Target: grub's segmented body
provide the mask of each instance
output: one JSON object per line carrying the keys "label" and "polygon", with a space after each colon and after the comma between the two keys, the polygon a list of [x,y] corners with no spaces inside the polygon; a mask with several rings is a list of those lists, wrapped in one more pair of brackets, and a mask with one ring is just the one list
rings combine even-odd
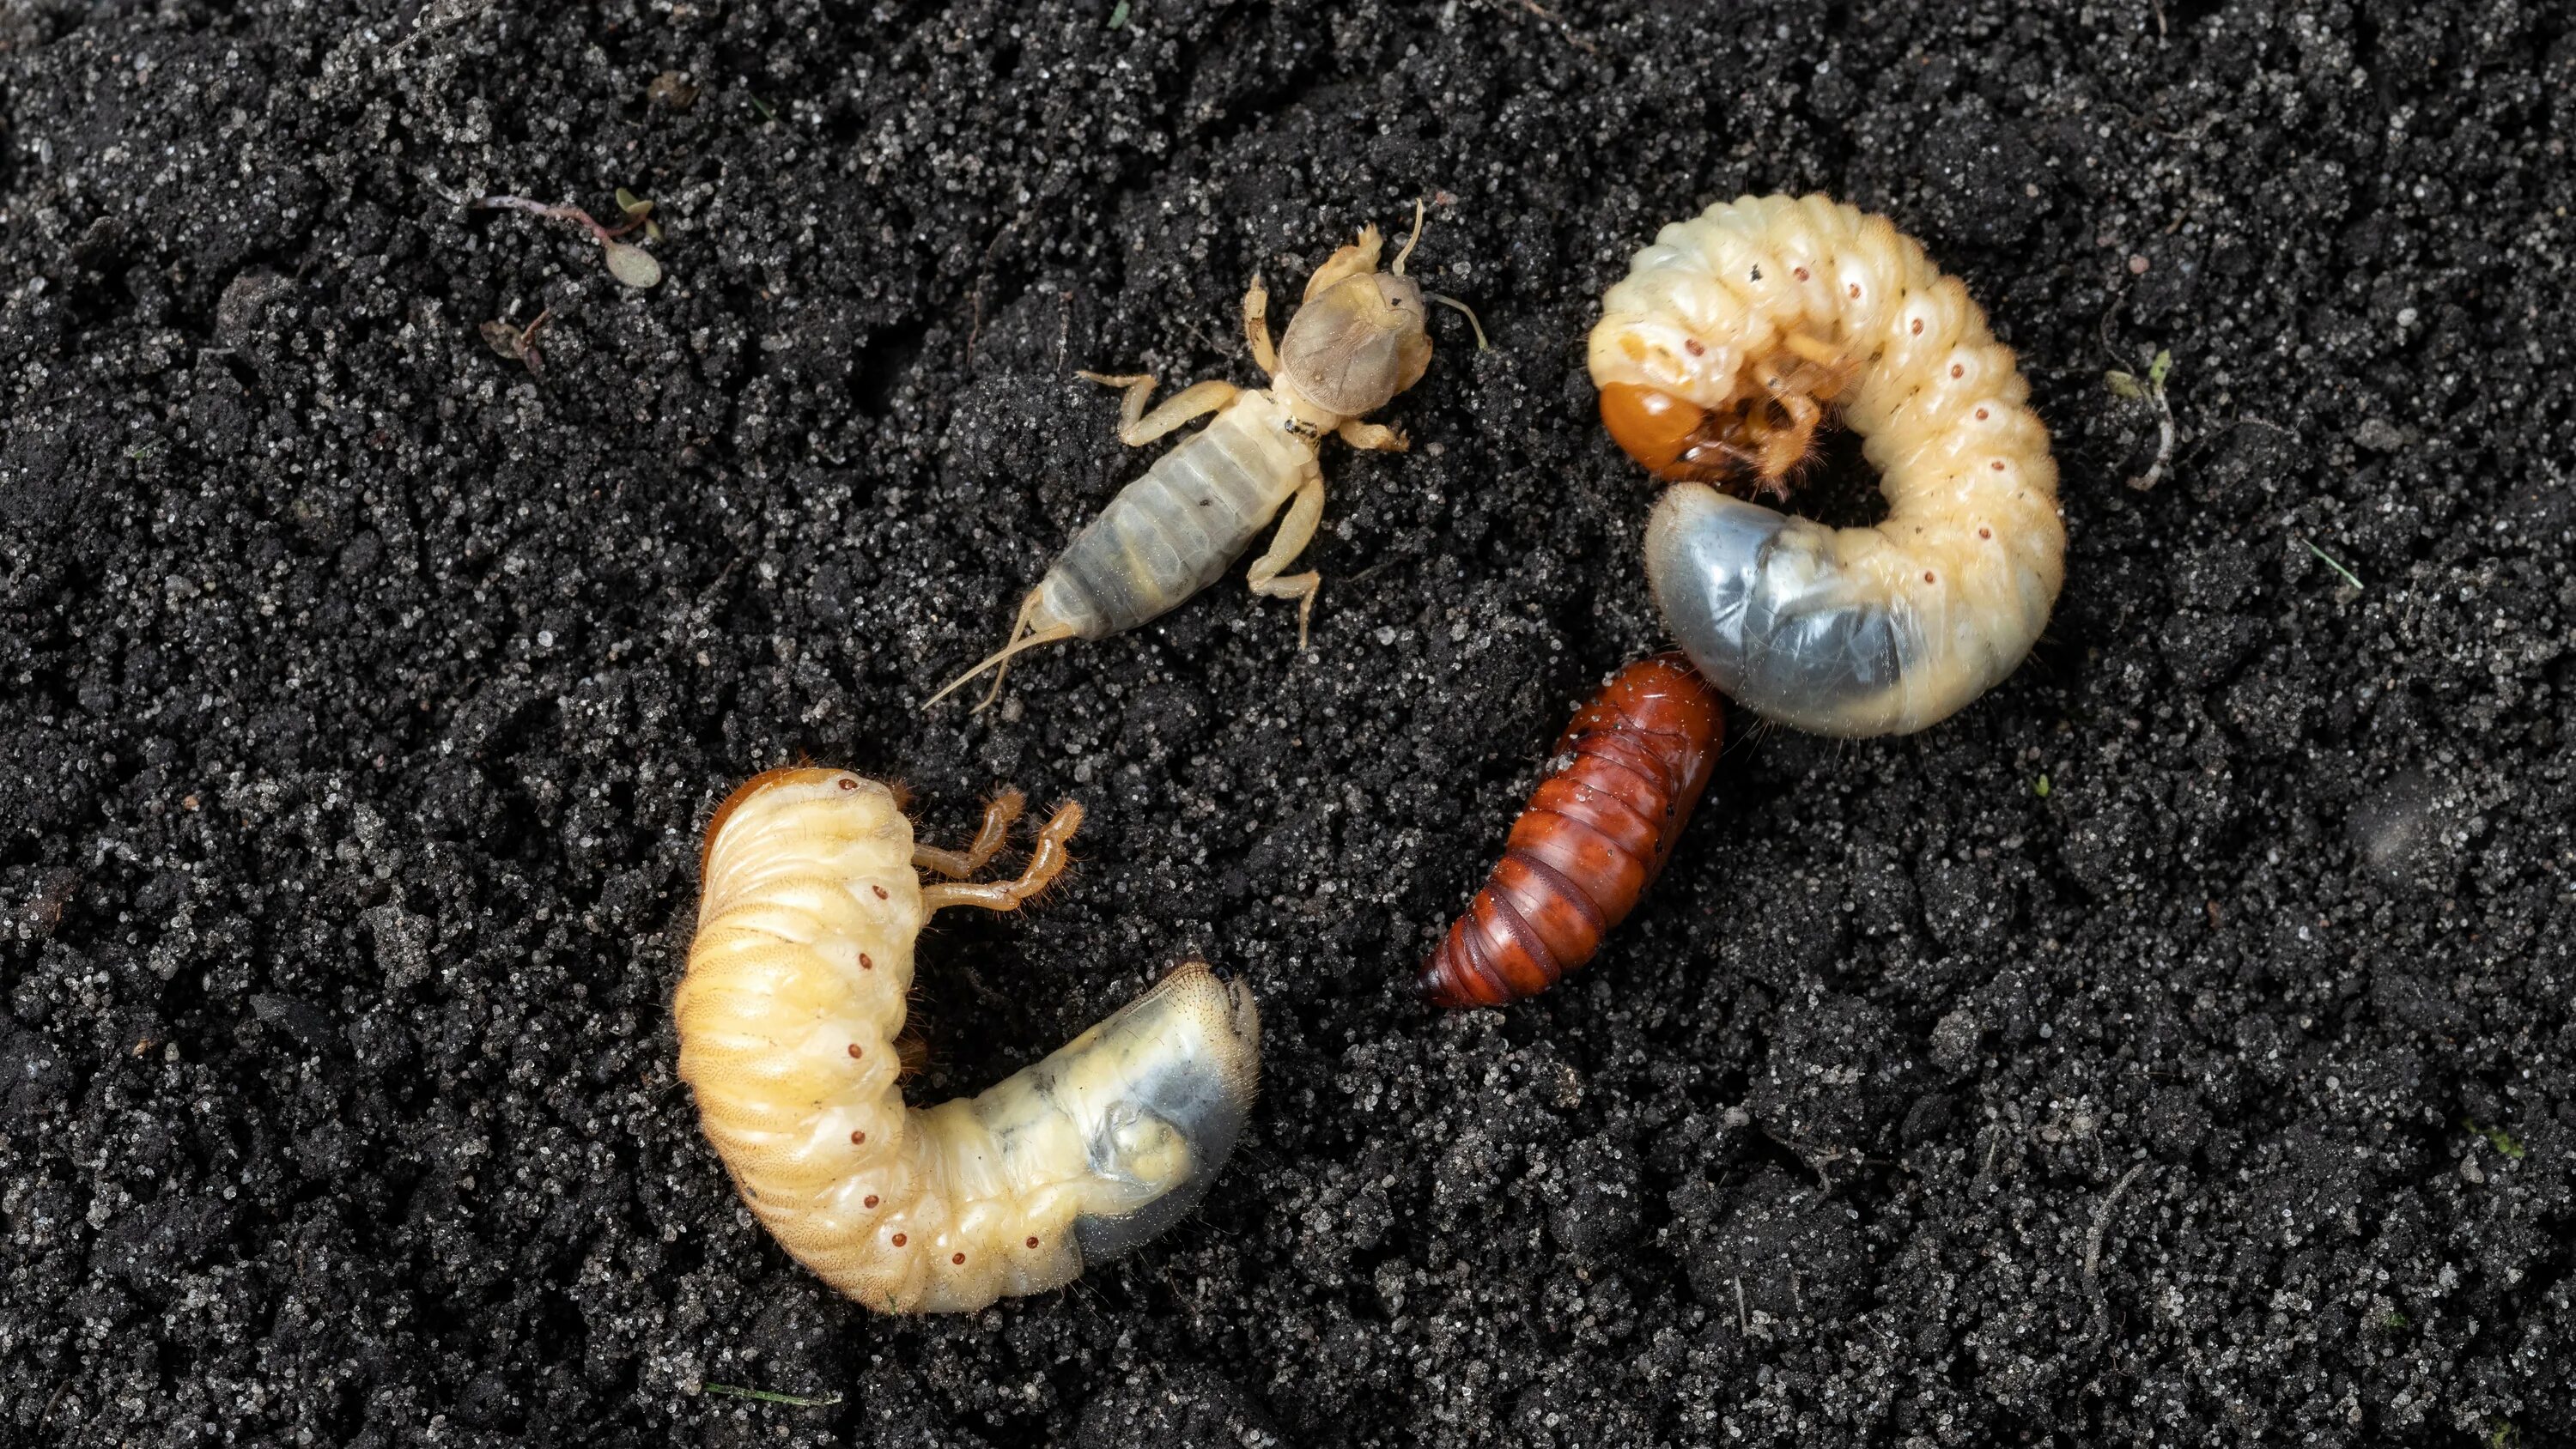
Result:
{"label": "grub's segmented body", "polygon": [[973,852],[922,850],[888,787],[842,771],[794,768],[756,778],[719,811],[707,838],[698,933],[673,1003],[682,1077],[694,1088],[705,1129],[751,1209],[793,1256],[858,1302],[882,1312],[960,1311],[1057,1286],[1168,1226],[1214,1178],[1246,1120],[1258,1073],[1258,1019],[1249,991],[1192,962],[1058,1051],[973,1099],[907,1109],[897,1082],[896,1036],[904,1019],[916,934],[933,911],[958,904],[1010,910],[1056,874],[1080,810],[1068,805],[1048,826],[1029,870],[1018,883],[920,885],[915,864],[957,876],[980,866],[1001,843],[1018,798],[998,802]]}
{"label": "grub's segmented body", "polygon": [[1417,983],[1431,1002],[1446,1007],[1497,1006],[1545,991],[1592,958],[1604,934],[1623,920],[1662,869],[1705,787],[1723,739],[1723,705],[1681,655],[1664,654],[1630,665],[1611,680],[1574,718],[1555,747],[1562,764],[1535,790],[1490,878],[1421,971]]}
{"label": "grub's segmented body", "polygon": [[[1766,715],[1821,734],[1864,736],[1915,731],[1945,718],[2011,673],[2041,633],[2063,579],[2064,535],[2048,438],[2011,351],[1995,340],[1977,303],[1889,221],[1821,197],[1744,197],[1664,229],[1608,294],[1588,351],[1606,425],[1633,456],[1676,485],[1660,501],[1648,530],[1647,561],[1654,592],[1681,646],[1721,690]],[[1889,506],[1880,524],[1836,530],[1718,493],[1707,482],[1784,488],[1830,409],[1860,437]]]}
{"label": "grub's segmented body", "polygon": [[1074,638],[1099,639],[1145,624],[1215,582],[1301,487],[1321,480],[1316,440],[1280,402],[1266,394],[1244,394],[1200,432],[1181,442],[1127,487],[1077,536],[1038,586],[1044,612],[1073,626]]}

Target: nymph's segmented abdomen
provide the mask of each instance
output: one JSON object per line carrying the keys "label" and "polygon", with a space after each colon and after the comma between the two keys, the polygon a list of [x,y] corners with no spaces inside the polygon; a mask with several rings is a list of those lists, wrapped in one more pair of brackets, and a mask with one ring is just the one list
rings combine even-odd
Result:
{"label": "nymph's segmented abdomen", "polygon": [[1287,412],[1261,395],[1246,394],[1202,430],[1171,449],[1117,495],[1061,555],[1040,585],[1048,612],[1073,626],[1080,638],[1099,638],[1135,627],[1176,606],[1217,580],[1265,527],[1317,463],[1313,442],[1286,427]]}

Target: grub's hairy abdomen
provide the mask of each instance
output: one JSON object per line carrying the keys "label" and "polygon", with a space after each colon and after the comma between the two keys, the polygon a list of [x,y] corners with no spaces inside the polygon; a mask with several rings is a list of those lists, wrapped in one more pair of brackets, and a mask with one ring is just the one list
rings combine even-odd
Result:
{"label": "grub's hairy abdomen", "polygon": [[976,1098],[912,1110],[902,1101],[894,1041],[902,1026],[924,904],[912,867],[912,830],[886,786],[835,770],[790,770],[763,777],[720,812],[707,841],[699,930],[673,1003],[682,1077],[695,1091],[704,1128],[754,1213],[793,1256],[848,1295],[880,1312],[957,1311],[1064,1284],[1101,1257],[1139,1242],[1194,1200],[1219,1167],[1246,1119],[1257,1075],[1258,1025],[1248,990],[1188,965],[1075,1041]]}
{"label": "grub's hairy abdomen", "polygon": [[1944,718],[2011,673],[2039,636],[2063,580],[2064,537],[2048,440],[2011,351],[1995,340],[1977,303],[1889,221],[1819,197],[1744,197],[1664,229],[1608,294],[1589,348],[1595,384],[1643,389],[1712,411],[1741,405],[1801,363],[1838,383],[1829,400],[1879,475],[1889,514],[1875,526],[1834,530],[1685,483],[1668,490],[1648,531],[1648,565],[1657,596],[1679,642],[1717,687],[1767,715],[1818,732],[1850,736],[1910,732]]}
{"label": "grub's hairy abdomen", "polygon": [[1289,414],[1279,403],[1247,394],[1206,427],[1171,449],[1119,493],[1067,548],[1040,585],[1048,613],[1073,626],[1079,638],[1094,639],[1137,627],[1185,601],[1223,574],[1317,465],[1313,440],[1288,428]]}

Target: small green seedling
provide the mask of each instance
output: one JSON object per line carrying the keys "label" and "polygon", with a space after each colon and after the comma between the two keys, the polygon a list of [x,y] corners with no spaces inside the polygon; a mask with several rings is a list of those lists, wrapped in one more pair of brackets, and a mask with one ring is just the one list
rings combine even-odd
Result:
{"label": "small green seedling", "polygon": [[2172,357],[2169,349],[2160,349],[2152,360],[2144,380],[2124,370],[2111,370],[2105,373],[2105,383],[2114,394],[2125,399],[2152,402],[2160,418],[2160,447],[2147,473],[2127,479],[2128,486],[2139,492],[2150,491],[2156,486],[2169,463],[2177,440],[2176,424],[2164,387],[2172,367]]}
{"label": "small green seedling", "polygon": [[2043,773],[2034,781],[2033,792],[2036,797],[2046,800],[2052,793],[2052,784],[2050,778]]}
{"label": "small green seedling", "polygon": [[1106,28],[1112,30],[1121,29],[1126,23],[1130,14],[1130,0],[1116,0],[1108,18]]}
{"label": "small green seedling", "polygon": [[469,203],[477,209],[511,209],[542,217],[572,222],[588,230],[602,245],[607,268],[620,283],[638,289],[650,289],[663,279],[663,269],[648,251],[618,239],[642,226],[650,239],[659,239],[659,227],[648,219],[653,203],[637,200],[621,187],[617,197],[629,220],[615,229],[605,226],[577,207],[552,205],[517,196],[490,195]]}
{"label": "small green seedling", "polygon": [[2298,540],[2313,555],[2344,578],[2356,594],[2364,589],[2363,581],[2353,571],[2306,539]]}
{"label": "small green seedling", "polygon": [[2473,1120],[2463,1117],[2462,1124],[2466,1129],[2485,1138],[2494,1149],[2509,1160],[2519,1161],[2525,1158],[2527,1148],[2501,1127],[2482,1127]]}
{"label": "small green seedling", "polygon": [[843,1395],[836,1391],[824,1396],[810,1397],[708,1382],[700,1385],[703,1393],[803,1408],[829,1407],[842,1403]]}
{"label": "small green seedling", "polygon": [[542,312],[524,328],[517,328],[508,323],[496,320],[480,324],[479,331],[483,339],[494,352],[505,359],[521,362],[532,376],[542,376],[542,359],[534,336],[551,318],[551,309]]}
{"label": "small green seedling", "polygon": [[662,235],[660,226],[650,217],[655,205],[652,201],[638,198],[626,188],[620,187],[615,194],[620,210],[628,219],[630,226],[639,223],[643,226],[647,240],[658,242]]}

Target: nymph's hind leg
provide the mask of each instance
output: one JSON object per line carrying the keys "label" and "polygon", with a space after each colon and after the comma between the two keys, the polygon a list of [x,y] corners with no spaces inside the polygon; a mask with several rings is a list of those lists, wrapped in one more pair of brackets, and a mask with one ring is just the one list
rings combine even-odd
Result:
{"label": "nymph's hind leg", "polygon": [[1789,425],[1771,431],[1761,439],[1761,470],[1766,481],[1776,485],[1787,478],[1808,456],[1823,415],[1820,405],[1804,392],[1792,389],[1775,395],[1773,401],[1787,417]]}
{"label": "nymph's hind leg", "polygon": [[1065,846],[1082,822],[1083,810],[1079,803],[1067,802],[1047,823],[1021,876],[1016,881],[981,884],[940,884],[923,887],[920,896],[926,914],[952,907],[967,906],[996,911],[1013,911],[1054,882],[1071,863]]}
{"label": "nymph's hind leg", "polygon": [[1300,487],[1269,548],[1249,567],[1247,585],[1260,596],[1299,600],[1299,650],[1308,648],[1309,620],[1320,585],[1320,573],[1312,570],[1284,578],[1279,574],[1309,544],[1318,526],[1324,503],[1324,486],[1320,471],[1314,471]]}
{"label": "nymph's hind leg", "polygon": [[1125,388],[1117,436],[1128,446],[1141,446],[1231,402],[1240,390],[1231,383],[1215,379],[1200,382],[1171,397],[1147,415],[1143,407],[1158,383],[1152,374],[1106,375],[1078,370],[1077,376],[1102,385]]}
{"label": "nymph's hind leg", "polygon": [[984,868],[1007,840],[1008,832],[1025,808],[1025,795],[1013,787],[1002,791],[988,803],[982,824],[972,844],[960,852],[915,844],[912,865],[955,879],[965,879]]}

